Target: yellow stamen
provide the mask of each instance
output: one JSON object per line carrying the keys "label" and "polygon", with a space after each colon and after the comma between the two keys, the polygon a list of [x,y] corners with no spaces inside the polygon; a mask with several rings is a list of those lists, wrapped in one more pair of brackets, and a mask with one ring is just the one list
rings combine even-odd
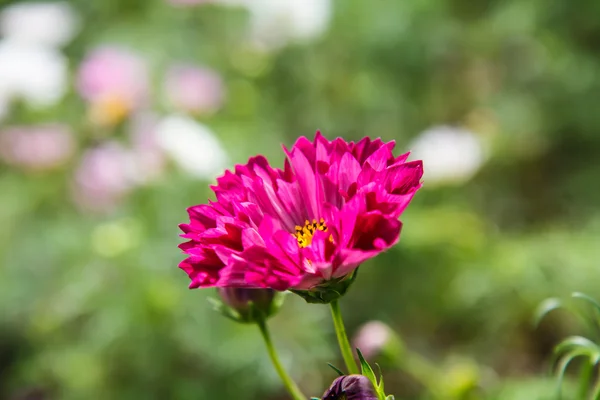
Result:
{"label": "yellow stamen", "polygon": [[109,94],[98,99],[93,103],[89,112],[90,114],[90,118],[94,124],[102,126],[112,126],[117,124],[124,120],[131,111],[131,104],[125,97],[114,94]]}
{"label": "yellow stamen", "polygon": [[298,242],[299,247],[304,248],[310,245],[312,241],[314,234],[318,231],[327,231],[327,227],[323,218],[318,221],[313,218],[312,222],[306,219],[303,227],[298,225],[295,228],[295,233],[293,234],[296,238]]}

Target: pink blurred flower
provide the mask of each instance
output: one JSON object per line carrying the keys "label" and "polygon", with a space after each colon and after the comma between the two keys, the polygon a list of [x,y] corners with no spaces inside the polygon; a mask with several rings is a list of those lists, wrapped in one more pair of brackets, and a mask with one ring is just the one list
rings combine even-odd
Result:
{"label": "pink blurred flower", "polygon": [[36,171],[51,169],[64,164],[73,154],[75,149],[75,143],[73,135],[69,127],[57,124],[55,125],[21,126],[9,127],[0,131],[0,158],[7,163],[13,165],[29,170]]}
{"label": "pink blurred flower", "polygon": [[96,211],[108,211],[115,207],[118,203],[134,186],[131,173],[133,165],[132,153],[117,142],[107,142],[97,147],[87,150],[83,155],[80,163],[76,170],[73,188],[73,197],[78,206],[85,210]]}
{"label": "pink blurred flower", "polygon": [[171,67],[167,73],[165,84],[166,95],[171,104],[180,110],[195,113],[211,113],[217,111],[223,103],[224,93],[223,83],[219,75],[214,71],[210,69],[181,64]]}
{"label": "pink blurred flower", "polygon": [[129,134],[131,152],[134,160],[134,179],[141,184],[149,183],[159,178],[162,174],[166,166],[166,159],[164,151],[158,141],[158,134],[157,129],[159,121],[153,114],[138,114],[132,119],[128,134]]}
{"label": "pink blurred flower", "polygon": [[388,249],[398,241],[402,223],[398,220],[421,185],[422,161],[406,162],[409,153],[395,157],[392,152],[395,144],[367,137],[356,143],[338,138],[330,142],[318,132],[313,141],[301,136],[290,150],[284,149],[288,157],[283,170],[271,167],[264,156],[252,157],[246,165],[237,165],[234,172],[226,171],[212,188],[216,195],[216,202],[189,207],[190,223],[180,225],[187,242],[179,246],[189,256],[179,265],[191,278],[190,287],[236,287],[308,290],[321,288],[349,277],[361,263]]}
{"label": "pink blurred flower", "polygon": [[91,106],[91,118],[100,124],[113,124],[119,122],[133,110],[138,108],[146,102],[149,94],[149,78],[146,64],[139,56],[127,50],[115,47],[103,47],[92,51],[80,65],[77,78],[77,88],[79,93]]}
{"label": "pink blurred flower", "polygon": [[380,355],[385,346],[393,339],[395,335],[389,326],[382,322],[378,321],[370,321],[362,326],[355,337],[353,347],[358,348],[367,359],[374,358]]}

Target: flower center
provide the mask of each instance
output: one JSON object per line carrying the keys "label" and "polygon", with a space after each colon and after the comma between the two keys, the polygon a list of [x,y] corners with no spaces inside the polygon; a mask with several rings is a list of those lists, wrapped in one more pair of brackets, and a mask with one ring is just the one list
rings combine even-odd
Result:
{"label": "flower center", "polygon": [[318,221],[314,218],[312,221],[306,220],[304,226],[297,225],[295,228],[295,233],[293,234],[296,238],[298,242],[299,248],[304,248],[310,245],[313,237],[317,230],[322,231],[326,231],[327,227],[323,218]]}

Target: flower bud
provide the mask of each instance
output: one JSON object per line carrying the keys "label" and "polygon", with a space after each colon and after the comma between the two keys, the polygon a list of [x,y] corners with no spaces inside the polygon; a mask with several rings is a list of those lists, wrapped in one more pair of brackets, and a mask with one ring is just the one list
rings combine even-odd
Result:
{"label": "flower bud", "polygon": [[324,394],[321,400],[379,400],[373,385],[368,378],[362,375],[339,376]]}
{"label": "flower bud", "polygon": [[247,323],[251,323],[256,322],[261,319],[265,319],[276,313],[280,307],[283,301],[281,293],[271,289],[252,289],[232,287],[221,287],[217,289],[221,301],[213,299],[213,304],[217,310],[226,316],[238,322]]}

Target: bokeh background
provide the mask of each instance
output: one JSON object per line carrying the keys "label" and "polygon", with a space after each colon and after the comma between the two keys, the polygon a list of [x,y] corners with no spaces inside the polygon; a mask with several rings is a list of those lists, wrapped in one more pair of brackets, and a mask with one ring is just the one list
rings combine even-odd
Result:
{"label": "bokeh background", "polygon": [[[0,398],[13,399],[287,399],[266,355],[255,327],[237,325],[212,311],[207,302],[213,290],[187,290],[188,277],[176,267],[181,258],[177,224],[187,220],[186,207],[210,199],[209,184],[224,170],[260,152],[278,166],[284,161],[280,144],[291,146],[297,137],[321,130],[327,136],[356,140],[366,135],[397,141],[398,151],[410,150],[425,162],[424,186],[405,213],[401,242],[392,250],[366,263],[342,305],[350,334],[356,335],[365,322],[376,320],[358,339],[372,361],[382,364],[387,390],[401,399],[483,399],[524,400],[553,398],[556,383],[548,374],[552,344],[580,327],[560,312],[537,328],[531,323],[536,306],[549,295],[563,297],[576,290],[595,295],[599,284],[600,230],[600,2],[593,0],[443,0],[383,1],[346,0],[77,0],[56,2],[0,1]],[[291,294],[280,313],[269,322],[285,365],[308,395],[320,396],[336,375],[325,363],[341,364],[327,307],[306,304]]]}

